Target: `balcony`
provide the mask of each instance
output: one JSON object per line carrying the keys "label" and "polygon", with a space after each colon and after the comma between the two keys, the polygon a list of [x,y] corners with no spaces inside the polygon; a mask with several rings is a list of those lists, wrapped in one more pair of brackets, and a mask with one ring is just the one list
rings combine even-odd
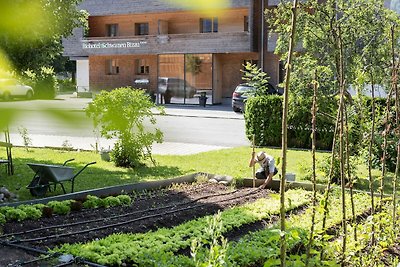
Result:
{"label": "balcony", "polygon": [[156,54],[179,53],[224,53],[247,52],[251,52],[251,47],[250,36],[248,32],[241,32],[219,33],[202,33],[180,34],[156,35],[137,36],[101,37],[82,38],[80,42],[64,42],[66,56],[111,55],[140,54]]}

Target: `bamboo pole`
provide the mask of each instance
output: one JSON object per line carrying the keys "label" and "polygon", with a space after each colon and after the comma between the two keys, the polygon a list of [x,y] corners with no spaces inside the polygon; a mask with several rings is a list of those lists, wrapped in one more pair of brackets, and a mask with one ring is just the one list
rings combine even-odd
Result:
{"label": "bamboo pole", "polygon": [[355,241],[357,241],[357,222],[356,217],[354,200],[353,187],[353,177],[351,176],[350,163],[350,158],[349,139],[349,135],[348,118],[348,114],[346,106],[344,106],[345,115],[346,143],[346,154],[347,172],[347,176],[349,181],[350,187],[351,211],[352,209],[352,220],[353,232]]}
{"label": "bamboo pole", "polygon": [[315,220],[316,212],[317,199],[316,178],[316,156],[315,158],[316,150],[316,124],[317,102],[317,91],[318,87],[317,76],[317,71],[315,70],[313,85],[314,90],[312,107],[311,111],[312,115],[312,172],[313,195],[312,204],[313,207],[311,221],[311,226],[309,238],[307,246],[306,259],[306,264],[305,262],[306,267],[309,265],[310,253],[314,237]]}
{"label": "bamboo pole", "polygon": [[340,170],[341,185],[342,215],[342,226],[343,230],[342,247],[342,251],[341,266],[345,266],[345,259],[347,236],[347,222],[346,215],[345,192],[345,172],[344,141],[344,89],[344,62],[343,47],[340,26],[338,29],[338,34],[337,38],[339,51],[339,76],[340,100],[339,104],[340,116],[339,141],[339,148]]}
{"label": "bamboo pole", "polygon": [[252,170],[253,184],[253,188],[255,188],[255,164],[254,160],[255,154],[255,134],[253,134],[252,143],[252,159],[253,163]]}
{"label": "bamboo pole", "polygon": [[282,119],[282,171],[280,185],[280,215],[281,223],[280,228],[281,232],[280,247],[280,253],[281,267],[286,267],[286,240],[285,233],[286,229],[285,224],[285,181],[287,158],[286,160],[287,148],[287,131],[288,97],[289,97],[288,93],[289,89],[291,68],[294,45],[296,26],[297,12],[298,0],[293,0],[291,29],[288,54],[288,58],[286,66],[285,82],[284,95],[284,99]]}
{"label": "bamboo pole", "polygon": [[375,231],[374,216],[375,212],[374,197],[374,189],[373,187],[374,179],[372,175],[372,150],[374,142],[375,126],[375,101],[374,82],[373,75],[371,72],[372,93],[371,105],[372,111],[372,123],[370,137],[369,145],[368,158],[368,166],[369,184],[369,188],[371,196],[371,210],[372,222],[371,227],[372,225],[371,232],[372,232],[371,237],[371,244],[375,246]]}

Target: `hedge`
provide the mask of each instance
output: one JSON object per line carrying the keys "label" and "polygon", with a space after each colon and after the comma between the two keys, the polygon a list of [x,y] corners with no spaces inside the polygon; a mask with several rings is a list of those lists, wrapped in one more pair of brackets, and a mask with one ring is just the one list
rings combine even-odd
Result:
{"label": "hedge", "polygon": [[[275,95],[268,95],[266,96],[260,96],[249,98],[246,103],[246,111],[244,115],[246,128],[246,135],[249,140],[252,140],[252,136],[255,135],[255,145],[260,146],[281,146],[282,112],[283,97]],[[311,113],[310,108],[311,104],[309,100],[303,100],[298,98],[290,101],[289,105],[288,128],[288,146],[299,148],[311,148]],[[317,117],[317,149],[330,150],[332,145],[334,126],[333,118],[335,118],[334,111],[329,110],[329,107],[324,107],[326,112],[331,116],[323,116],[321,112]]]}

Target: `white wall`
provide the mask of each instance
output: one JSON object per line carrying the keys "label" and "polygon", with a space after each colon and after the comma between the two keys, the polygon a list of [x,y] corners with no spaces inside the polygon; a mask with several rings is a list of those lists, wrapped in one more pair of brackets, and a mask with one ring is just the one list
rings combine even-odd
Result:
{"label": "white wall", "polygon": [[76,76],[77,88],[77,92],[85,92],[89,91],[89,60],[87,59],[79,59],[81,60],[76,60],[76,71],[77,78]]}

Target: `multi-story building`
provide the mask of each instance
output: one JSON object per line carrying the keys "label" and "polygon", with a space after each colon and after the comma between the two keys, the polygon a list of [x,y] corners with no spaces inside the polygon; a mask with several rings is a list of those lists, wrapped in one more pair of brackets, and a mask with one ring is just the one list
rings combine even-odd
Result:
{"label": "multi-story building", "polygon": [[229,7],[222,9],[214,16],[172,5],[171,2],[159,0],[154,1],[140,0],[84,0],[79,8],[87,10],[90,15],[88,19],[89,28],[87,32],[82,29],[75,29],[73,37],[64,41],[64,55],[77,62],[77,83],[78,91],[96,91],[124,86],[143,87],[157,96],[157,103],[198,103],[198,95],[204,91],[208,97],[207,104],[217,104],[222,102],[223,98],[231,97],[233,90],[241,81],[243,65],[247,60],[259,64],[270,77],[270,83],[276,86],[282,79],[282,68],[278,56],[274,54],[274,35],[267,32],[262,10],[278,4],[279,0],[275,1],[261,0],[231,0]]}

